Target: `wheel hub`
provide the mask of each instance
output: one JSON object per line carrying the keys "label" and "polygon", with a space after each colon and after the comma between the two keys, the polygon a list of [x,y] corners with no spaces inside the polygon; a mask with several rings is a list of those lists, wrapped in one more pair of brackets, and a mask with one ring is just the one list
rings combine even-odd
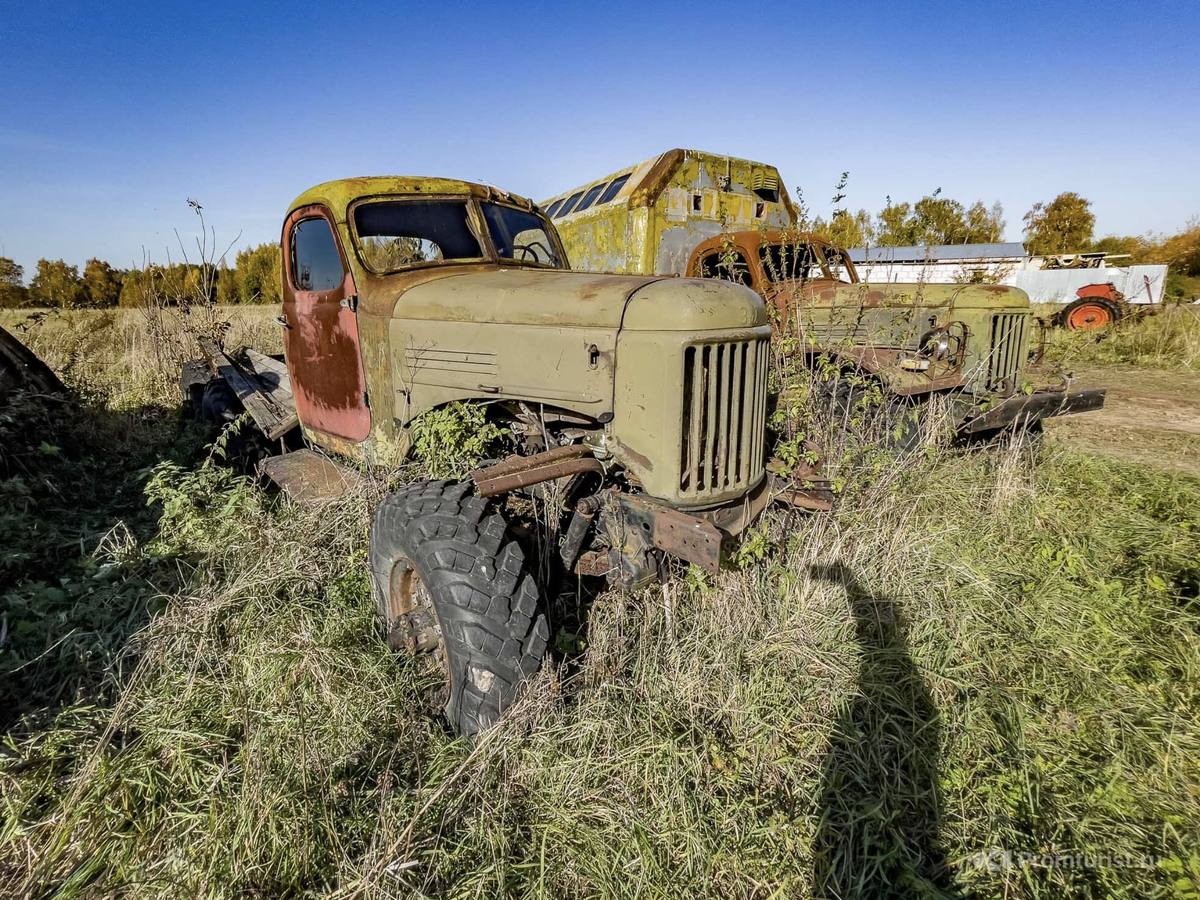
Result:
{"label": "wheel hub", "polygon": [[436,650],[440,645],[441,633],[432,604],[432,597],[411,562],[405,560],[397,563],[392,572],[388,601],[388,617],[391,624],[387,642],[395,647],[401,645],[410,653],[415,655]]}
{"label": "wheel hub", "polygon": [[1107,308],[1098,304],[1083,304],[1072,310],[1068,319],[1068,325],[1073,330],[1084,330],[1103,326],[1111,323],[1113,317]]}

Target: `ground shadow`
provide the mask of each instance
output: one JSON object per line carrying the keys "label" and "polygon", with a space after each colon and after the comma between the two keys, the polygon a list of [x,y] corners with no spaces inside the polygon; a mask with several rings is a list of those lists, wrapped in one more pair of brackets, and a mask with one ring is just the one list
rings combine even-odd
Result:
{"label": "ground shadow", "polygon": [[905,621],[893,600],[869,593],[846,566],[838,563],[809,569],[811,576],[843,586],[855,621],[857,641],[861,655],[856,696],[838,719],[824,765],[819,824],[814,842],[815,896],[837,900],[895,897],[958,897],[939,840],[941,813],[938,783],[939,728],[936,707],[907,648]]}
{"label": "ground shadow", "polygon": [[152,406],[112,410],[89,402],[87,397],[34,395],[16,392],[0,405],[0,732],[33,733],[53,720],[62,709],[81,702],[103,706],[113,699],[130,660],[125,651],[130,638],[145,625],[179,575],[172,561],[126,551],[155,533],[162,510],[148,504],[144,490],[150,467],[166,458],[184,462],[201,452],[207,435],[183,422],[174,411]]}

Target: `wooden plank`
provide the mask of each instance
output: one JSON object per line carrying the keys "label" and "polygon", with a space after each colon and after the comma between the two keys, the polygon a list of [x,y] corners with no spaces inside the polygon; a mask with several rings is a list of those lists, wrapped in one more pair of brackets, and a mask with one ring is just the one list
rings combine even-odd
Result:
{"label": "wooden plank", "polygon": [[294,407],[290,418],[275,408],[256,379],[243,373],[216,345],[210,338],[200,338],[198,343],[219,377],[224,378],[233,389],[261,431],[274,440],[293,427],[294,423],[289,424],[288,419],[295,416]]}
{"label": "wooden plank", "polygon": [[266,458],[259,465],[260,470],[294,500],[309,505],[319,505],[339,498],[356,489],[367,482],[367,477],[357,471],[341,465],[310,449],[303,449],[281,455]]}
{"label": "wooden plank", "polygon": [[276,439],[299,425],[299,421],[286,364],[267,356],[252,348],[245,348],[243,355],[252,375],[257,381],[261,389],[279,411],[280,421],[268,434],[269,438]]}

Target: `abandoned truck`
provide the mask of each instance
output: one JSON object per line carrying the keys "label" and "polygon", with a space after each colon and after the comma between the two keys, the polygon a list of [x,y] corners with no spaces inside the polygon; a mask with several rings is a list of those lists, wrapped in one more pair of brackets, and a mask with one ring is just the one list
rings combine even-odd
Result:
{"label": "abandoned truck", "polygon": [[[278,439],[297,424],[307,443],[365,466],[392,466],[408,456],[411,423],[423,414],[456,401],[481,402],[506,429],[511,456],[475,472],[467,482],[423,481],[402,487],[378,503],[370,533],[369,568],[380,619],[393,646],[438,653],[448,678],[447,717],[462,734],[485,728],[513,700],[518,683],[538,670],[549,638],[541,591],[503,500],[507,492],[526,491],[562,522],[552,563],[559,572],[604,573],[618,587],[652,581],[669,555],[716,571],[723,537],[738,534],[782,487],[765,468],[766,403],[770,326],[762,299],[746,287],[720,281],[566,272],[563,248],[550,220],[531,202],[491,187],[447,179],[372,177],[329,182],[303,193],[289,208],[282,230],[282,317],[285,364],[251,351],[227,354],[209,342],[203,362],[184,373],[184,390],[200,411],[223,406],[211,401],[234,392],[266,436]],[[325,458],[303,449],[267,460],[266,471],[279,481],[311,487]]]}
{"label": "abandoned truck", "polygon": [[[1040,360],[1040,349],[1030,366],[1031,316],[1028,296],[1020,289],[990,284],[862,284],[847,252],[814,234],[766,230],[735,232],[703,241],[693,249],[686,272],[690,277],[717,278],[748,286],[760,294],[771,308],[781,346],[810,358],[831,360],[841,369],[866,374],[887,388],[888,411],[895,422],[894,441],[900,447],[910,448],[921,441],[920,417],[903,413],[915,411],[921,401],[940,394],[954,399],[950,423],[960,435],[987,435],[1016,424],[1029,425],[1048,417],[1102,408],[1104,389],[1069,391],[1069,378]],[[866,388],[845,379],[834,383],[840,405],[848,408]]]}
{"label": "abandoned truck", "polygon": [[785,228],[794,224],[797,214],[775,167],[747,160],[692,150],[675,149],[548,199],[541,204],[556,224],[573,270],[631,274],[660,274],[683,273],[695,244],[734,228]]}

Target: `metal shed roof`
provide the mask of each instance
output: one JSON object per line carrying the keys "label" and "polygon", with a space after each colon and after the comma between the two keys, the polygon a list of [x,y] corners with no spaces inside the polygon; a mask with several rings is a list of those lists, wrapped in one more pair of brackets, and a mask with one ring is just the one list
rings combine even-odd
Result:
{"label": "metal shed roof", "polygon": [[1025,249],[1020,242],[943,245],[890,246],[866,248],[852,248],[848,252],[852,261],[857,264],[866,263],[918,263],[959,260],[976,260],[1026,258]]}

